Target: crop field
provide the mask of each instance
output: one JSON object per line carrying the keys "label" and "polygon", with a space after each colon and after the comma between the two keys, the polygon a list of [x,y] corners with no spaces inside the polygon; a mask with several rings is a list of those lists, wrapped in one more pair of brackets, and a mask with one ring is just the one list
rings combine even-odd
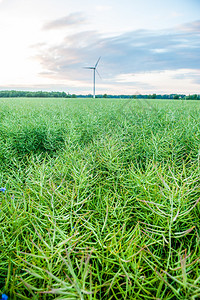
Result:
{"label": "crop field", "polygon": [[191,300],[200,298],[200,270],[199,266],[200,250],[200,101],[99,99],[38,99],[0,99],[0,290],[0,294],[7,294],[10,300],[84,299],[88,300],[97,299],[176,299]]}

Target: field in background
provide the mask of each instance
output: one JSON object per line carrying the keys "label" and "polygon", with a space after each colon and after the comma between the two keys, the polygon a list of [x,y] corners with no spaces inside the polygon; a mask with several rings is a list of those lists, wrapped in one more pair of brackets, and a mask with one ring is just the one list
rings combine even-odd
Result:
{"label": "field in background", "polygon": [[0,192],[0,292],[9,295],[9,299],[142,299],[198,299],[200,295],[199,247],[200,223],[200,101],[131,100],[81,99],[0,99],[0,187],[6,188],[5,192]]}

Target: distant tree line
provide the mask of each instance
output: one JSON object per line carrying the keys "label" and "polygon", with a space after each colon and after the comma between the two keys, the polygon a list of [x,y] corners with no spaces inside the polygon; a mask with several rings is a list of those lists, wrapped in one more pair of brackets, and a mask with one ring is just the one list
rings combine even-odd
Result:
{"label": "distant tree line", "polygon": [[[104,94],[102,95],[96,95],[96,98],[112,98],[135,99],[174,99],[176,100],[180,99],[193,100],[200,100],[200,94],[189,95],[187,96],[184,94],[165,94],[163,95],[157,94],[141,95],[143,94],[133,95],[112,95]],[[93,98],[93,95],[91,94],[87,94],[89,95],[77,95],[77,97],[82,98]]]}
{"label": "distant tree line", "polygon": [[54,98],[68,98],[75,97],[75,94],[71,95],[64,92],[58,92],[50,91],[52,92],[42,91],[35,91],[37,92],[29,91],[22,91],[10,90],[6,90],[4,91],[0,91],[0,97],[3,98],[8,98],[13,97],[11,98],[20,97],[29,97]]}
{"label": "distant tree line", "polygon": [[[48,98],[93,98],[92,94],[85,95],[81,95],[71,94],[64,92],[57,92],[53,91],[49,92],[45,91],[22,91],[10,90],[6,90],[4,91],[0,91],[0,97],[3,98],[27,97]],[[104,94],[96,95],[96,98],[110,98],[137,99],[172,99],[179,100],[177,99],[194,100],[200,100],[200,94],[187,95],[187,96],[183,94],[166,94],[162,95],[153,93],[155,94],[143,95],[140,94],[136,95],[114,95]]]}

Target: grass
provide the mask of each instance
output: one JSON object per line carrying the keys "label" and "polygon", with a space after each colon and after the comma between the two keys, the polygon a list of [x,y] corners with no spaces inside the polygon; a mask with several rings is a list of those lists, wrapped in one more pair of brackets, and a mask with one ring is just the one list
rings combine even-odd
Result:
{"label": "grass", "polygon": [[200,101],[115,100],[65,99],[1,99],[0,148],[0,186],[6,188],[6,192],[0,192],[0,292],[9,295],[9,299],[139,299],[198,299],[200,295],[199,247],[200,187]]}

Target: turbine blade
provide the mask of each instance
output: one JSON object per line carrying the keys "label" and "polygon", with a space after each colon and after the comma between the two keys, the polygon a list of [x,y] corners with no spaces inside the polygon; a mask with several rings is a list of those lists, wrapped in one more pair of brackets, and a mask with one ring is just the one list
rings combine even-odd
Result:
{"label": "turbine blade", "polygon": [[97,73],[101,80],[102,80],[102,78],[99,73],[97,69],[95,69]]}
{"label": "turbine blade", "polygon": [[98,64],[100,59],[101,59],[101,56],[100,56],[95,65],[95,69],[96,68]]}
{"label": "turbine blade", "polygon": [[93,67],[82,67],[85,69],[96,69]]}

